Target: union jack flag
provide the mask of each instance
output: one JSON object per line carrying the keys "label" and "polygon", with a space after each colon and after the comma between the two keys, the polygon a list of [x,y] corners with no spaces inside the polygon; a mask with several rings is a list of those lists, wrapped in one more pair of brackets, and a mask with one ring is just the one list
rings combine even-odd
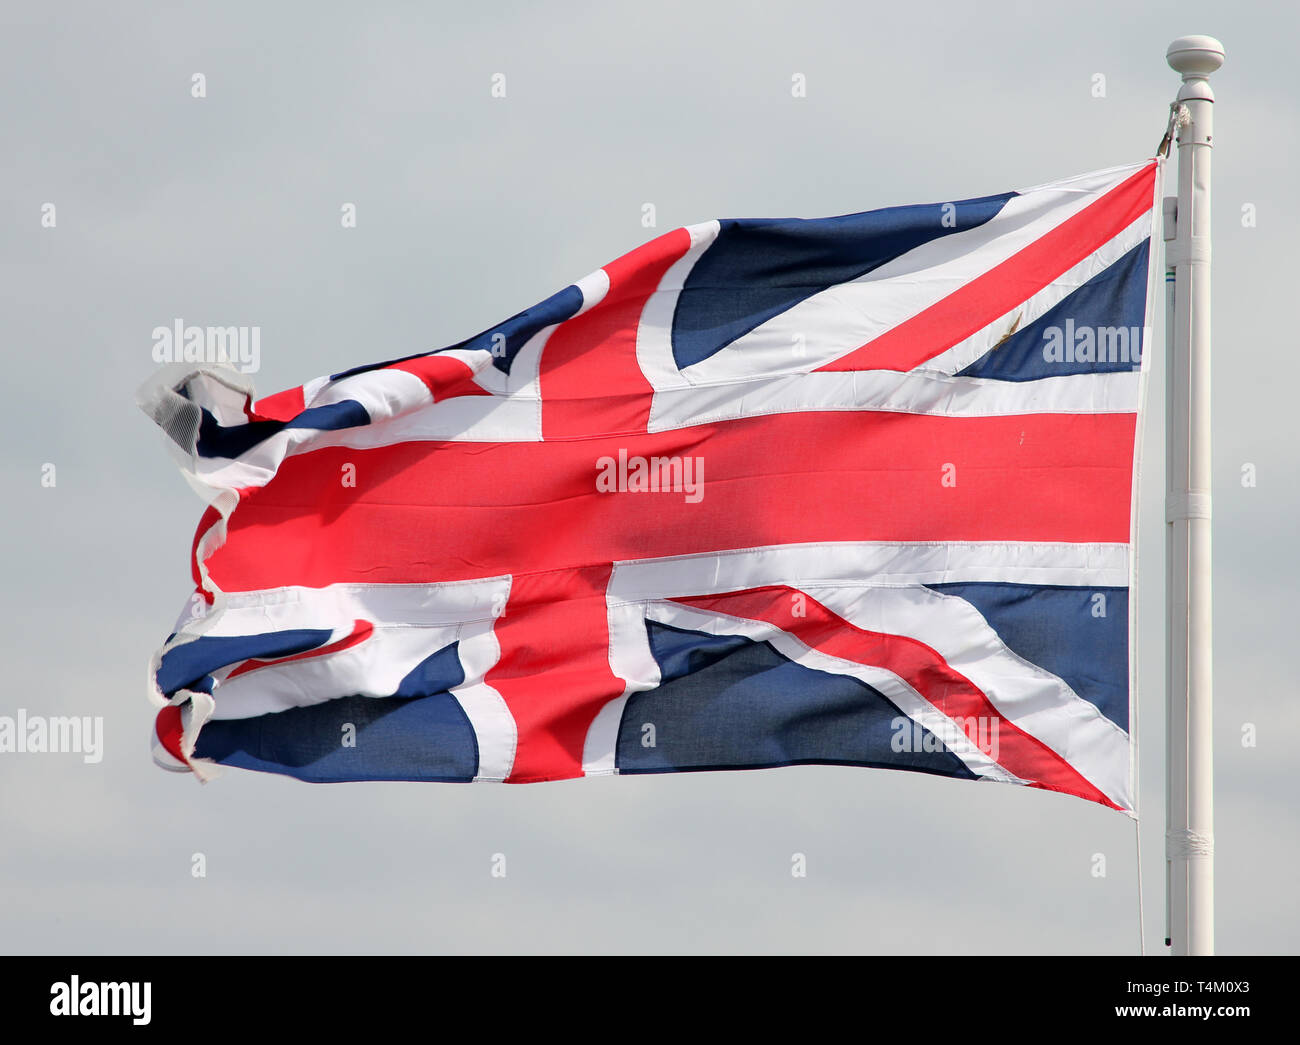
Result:
{"label": "union jack flag", "polygon": [[452,347],[349,370],[255,401],[247,378],[229,367],[174,364],[141,389],[141,405],[169,436],[185,473],[209,503],[192,543],[195,594],[150,667],[156,762],[207,777],[220,764],[325,781],[378,779],[531,782],[595,775],[833,764],[902,769],[1045,788],[1132,812],[1131,585],[1137,427],[1153,291],[1152,249],[1162,164],[1150,161],[999,195],[824,218],[710,221],[664,234],[502,323]]}

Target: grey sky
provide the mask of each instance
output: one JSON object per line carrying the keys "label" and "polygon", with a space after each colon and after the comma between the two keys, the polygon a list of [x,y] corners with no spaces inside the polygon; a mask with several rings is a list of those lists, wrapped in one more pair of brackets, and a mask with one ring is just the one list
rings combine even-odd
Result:
{"label": "grey sky", "polygon": [[[236,771],[205,787],[151,765],[144,667],[188,594],[188,545],[201,510],[132,395],[151,370],[151,329],[173,321],[261,326],[263,394],[342,368],[452,343],[528,306],[649,238],[640,205],[656,204],[659,231],[713,217],[820,215],[989,194],[1150,156],[1178,83],[1162,56],[1174,36],[1205,31],[1224,41],[1228,61],[1215,78],[1215,546],[1218,941],[1221,952],[1297,952],[1298,801],[1289,736],[1300,736],[1300,705],[1288,662],[1295,645],[1295,289],[1297,105],[1292,54],[1300,13],[1270,3],[1032,4],[695,3],[392,5],[35,5],[8,11],[0,51],[4,106],[0,309],[5,337],[3,582],[5,678],[0,713],[104,715],[107,749],[98,766],[71,755],[0,754],[0,950],[13,952],[634,951],[1135,952],[1137,944],[1133,823],[1067,796],[882,771],[824,768],[594,780],[521,787],[388,784],[316,786]],[[1154,362],[1141,515],[1141,767],[1148,950],[1159,953],[1163,927],[1162,367]],[[341,203],[357,204],[358,228],[340,229]],[[790,877],[794,851],[808,854],[808,878]],[[492,853],[507,854],[507,878],[489,877]],[[206,854],[207,879],[190,877],[192,853]],[[57,205],[57,228],[40,227],[43,203]],[[794,72],[807,75],[807,98],[790,97]],[[193,73],[207,76],[207,98],[190,97]],[[507,98],[488,95],[496,72],[507,76]],[[57,487],[40,486],[43,463],[57,465]],[[1258,487],[1240,485],[1244,462],[1257,466]],[[1093,853],[1106,854],[1108,877],[1091,876]],[[1242,228],[1244,203],[1257,207],[1258,227]],[[1092,97],[1093,74],[1106,75],[1106,97]],[[1259,746],[1241,746],[1248,721]]]}

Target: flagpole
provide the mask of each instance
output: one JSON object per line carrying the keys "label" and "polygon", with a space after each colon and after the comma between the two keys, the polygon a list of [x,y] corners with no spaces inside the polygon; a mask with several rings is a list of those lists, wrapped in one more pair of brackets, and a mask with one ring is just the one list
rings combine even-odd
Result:
{"label": "flagpole", "polygon": [[1189,36],[1176,39],[1167,50],[1167,63],[1183,77],[1177,100],[1188,116],[1178,129],[1178,186],[1175,235],[1166,248],[1167,265],[1174,270],[1173,347],[1167,370],[1169,412],[1166,419],[1168,474],[1166,508],[1170,598],[1167,603],[1168,683],[1168,729],[1166,853],[1170,943],[1176,955],[1209,955],[1214,951],[1213,900],[1213,809],[1212,714],[1210,346],[1210,176],[1213,139],[1213,94],[1207,79],[1224,62],[1223,46],[1210,36]]}

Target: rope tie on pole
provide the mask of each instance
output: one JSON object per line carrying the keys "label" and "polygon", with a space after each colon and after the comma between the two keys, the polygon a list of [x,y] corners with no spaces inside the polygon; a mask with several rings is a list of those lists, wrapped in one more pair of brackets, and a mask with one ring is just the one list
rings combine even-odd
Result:
{"label": "rope tie on pole", "polygon": [[1211,519],[1211,494],[1202,492],[1190,491],[1182,494],[1169,494],[1166,499],[1166,522],[1170,523],[1186,519]]}
{"label": "rope tie on pole", "polygon": [[1166,831],[1166,841],[1167,857],[1171,859],[1186,859],[1205,858],[1213,856],[1214,846],[1212,835],[1189,830]]}
{"label": "rope tie on pole", "polygon": [[1168,157],[1169,153],[1177,128],[1187,125],[1190,121],[1190,112],[1187,107],[1176,101],[1170,104],[1170,115],[1166,131],[1156,151],[1156,155]]}

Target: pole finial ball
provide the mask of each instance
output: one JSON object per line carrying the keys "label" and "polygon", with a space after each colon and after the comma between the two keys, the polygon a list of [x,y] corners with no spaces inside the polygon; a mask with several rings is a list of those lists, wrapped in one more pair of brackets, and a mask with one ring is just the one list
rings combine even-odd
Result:
{"label": "pole finial ball", "polygon": [[1168,64],[1185,79],[1207,77],[1221,66],[1224,60],[1224,47],[1216,38],[1202,35],[1192,35],[1178,38],[1170,44],[1166,56]]}

